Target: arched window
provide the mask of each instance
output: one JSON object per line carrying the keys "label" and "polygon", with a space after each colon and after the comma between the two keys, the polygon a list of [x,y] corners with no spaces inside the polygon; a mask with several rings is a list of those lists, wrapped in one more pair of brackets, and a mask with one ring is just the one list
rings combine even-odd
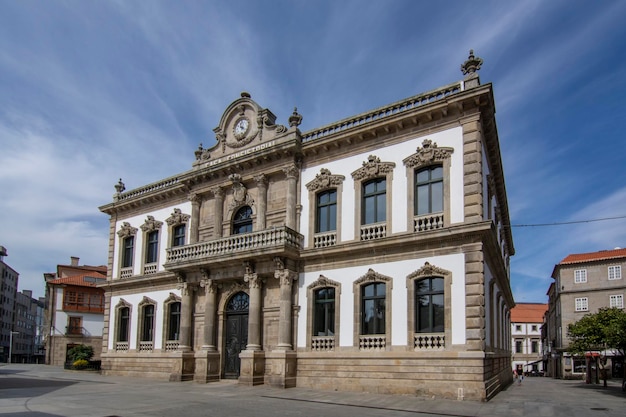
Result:
{"label": "arched window", "polygon": [[432,277],[415,281],[415,303],[416,307],[415,330],[416,333],[437,333],[444,332],[445,326],[444,283],[444,278],[438,277]]}
{"label": "arched window", "polygon": [[313,336],[331,336],[335,334],[335,288],[331,287],[324,287],[315,291],[314,324],[313,323],[314,329]]}
{"label": "arched window", "polygon": [[361,315],[362,321],[361,334],[365,335],[380,334],[385,334],[386,306],[386,283],[382,282],[375,282],[362,287],[361,297],[362,303]]}
{"label": "arched window", "polygon": [[337,189],[332,189],[317,194],[316,205],[316,228],[315,232],[318,233],[333,231],[337,229]]}
{"label": "arched window", "polygon": [[383,222],[386,220],[386,178],[377,178],[364,183],[363,185],[362,198],[362,225]]}
{"label": "arched window", "polygon": [[420,215],[441,212],[443,211],[443,166],[431,166],[415,171],[415,211],[416,215]]}
{"label": "arched window", "polygon": [[239,209],[235,214],[233,218],[232,229],[232,234],[240,234],[252,232],[252,209],[248,206],[244,206]]}

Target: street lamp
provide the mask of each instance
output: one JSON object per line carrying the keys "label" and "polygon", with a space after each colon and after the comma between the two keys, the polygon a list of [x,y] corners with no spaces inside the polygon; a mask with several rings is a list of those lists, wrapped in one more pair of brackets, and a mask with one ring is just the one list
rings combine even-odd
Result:
{"label": "street lamp", "polygon": [[15,334],[19,334],[19,332],[12,331],[10,332],[10,336],[9,353],[7,363],[11,363],[12,347],[12,343],[13,335]]}

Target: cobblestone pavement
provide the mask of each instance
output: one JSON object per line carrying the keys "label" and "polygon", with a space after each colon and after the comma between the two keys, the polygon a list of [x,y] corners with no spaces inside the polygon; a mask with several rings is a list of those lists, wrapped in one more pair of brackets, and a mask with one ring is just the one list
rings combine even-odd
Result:
{"label": "cobblestone pavement", "polygon": [[621,390],[619,380],[610,381],[607,388],[597,385],[588,385],[581,381],[566,381],[547,378],[526,378],[521,386],[512,385],[487,403],[467,401],[422,399],[410,396],[401,396],[338,392],[298,388],[284,390],[265,386],[249,387],[238,385],[235,380],[200,385],[192,382],[175,383],[134,378],[102,376],[98,373],[65,371],[61,368],[42,365],[0,364],[0,417],[89,417],[202,416],[221,417],[250,416],[261,417],[330,415],[340,417],[357,415],[361,417],[414,416],[490,417],[501,416],[565,417],[626,416],[626,396]]}

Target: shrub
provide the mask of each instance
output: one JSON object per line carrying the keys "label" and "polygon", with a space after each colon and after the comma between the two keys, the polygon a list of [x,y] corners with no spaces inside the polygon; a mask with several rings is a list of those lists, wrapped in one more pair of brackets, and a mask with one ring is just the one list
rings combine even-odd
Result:
{"label": "shrub", "polygon": [[82,344],[72,347],[68,352],[68,356],[71,361],[74,362],[78,360],[84,360],[88,362],[94,355],[94,350],[92,346]]}
{"label": "shrub", "polygon": [[76,369],[81,369],[86,367],[89,365],[89,361],[84,359],[77,359],[79,360],[75,360],[72,365]]}

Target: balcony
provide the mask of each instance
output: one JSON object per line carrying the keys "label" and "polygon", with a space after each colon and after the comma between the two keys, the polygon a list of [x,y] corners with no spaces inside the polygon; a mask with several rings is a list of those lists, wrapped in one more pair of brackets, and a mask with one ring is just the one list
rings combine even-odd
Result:
{"label": "balcony", "polygon": [[182,246],[168,248],[165,268],[174,270],[200,266],[208,262],[215,263],[226,263],[239,260],[253,255],[266,254],[276,256],[291,253],[298,254],[303,247],[303,236],[288,227],[278,227],[255,232],[235,235],[208,241]]}

